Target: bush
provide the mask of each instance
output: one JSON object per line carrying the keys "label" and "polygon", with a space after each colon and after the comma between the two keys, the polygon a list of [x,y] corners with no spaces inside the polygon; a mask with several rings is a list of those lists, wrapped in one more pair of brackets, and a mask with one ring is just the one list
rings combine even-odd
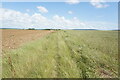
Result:
{"label": "bush", "polygon": [[35,30],[35,28],[28,28],[28,30]]}

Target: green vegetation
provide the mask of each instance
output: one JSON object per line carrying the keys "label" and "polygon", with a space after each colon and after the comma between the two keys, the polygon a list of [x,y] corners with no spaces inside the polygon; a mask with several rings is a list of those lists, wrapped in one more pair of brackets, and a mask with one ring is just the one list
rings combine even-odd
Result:
{"label": "green vegetation", "polygon": [[26,30],[35,30],[35,28],[29,28]]}
{"label": "green vegetation", "polygon": [[117,31],[98,31],[70,30],[62,30],[50,34],[40,39],[24,45],[22,47],[12,51],[4,52],[5,56],[3,58],[3,77],[8,78],[12,77],[15,78],[94,78],[111,77],[113,78],[118,76],[118,36]]}

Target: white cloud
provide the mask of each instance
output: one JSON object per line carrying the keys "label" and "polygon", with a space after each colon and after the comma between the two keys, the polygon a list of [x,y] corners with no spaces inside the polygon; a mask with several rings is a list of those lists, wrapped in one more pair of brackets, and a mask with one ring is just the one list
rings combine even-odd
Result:
{"label": "white cloud", "polygon": [[68,14],[73,14],[73,12],[72,11],[68,11]]}
{"label": "white cloud", "polygon": [[67,0],[65,1],[69,4],[76,4],[80,3],[80,0]]}
{"label": "white cloud", "polygon": [[78,30],[78,28],[85,29],[85,24],[78,19],[76,18],[71,19],[67,19],[63,16],[62,16],[57,15],[53,16],[53,21],[58,24],[57,25],[56,27],[59,27],[63,29],[73,29],[77,28]]}
{"label": "white cloud", "polygon": [[30,12],[30,9],[26,9],[27,12]]}
{"label": "white cloud", "polygon": [[118,24],[116,23],[105,22],[97,21],[90,21],[85,24],[90,26],[88,27],[91,27],[91,29],[95,29],[104,30],[109,30],[118,29]]}
{"label": "white cloud", "polygon": [[109,5],[106,4],[104,0],[91,0],[90,2],[94,7],[99,8],[105,8],[109,6]]}
{"label": "white cloud", "polygon": [[30,16],[26,13],[21,13],[17,11],[5,9],[0,9],[1,12],[3,12],[3,14],[1,14],[0,15],[2,15],[2,20],[3,24],[1,24],[5,27],[13,27],[11,26],[15,27],[19,27],[23,28],[27,26],[31,26],[29,24],[31,20],[30,18],[29,20]]}
{"label": "white cloud", "polygon": [[[0,22],[2,22],[3,29],[4,28],[29,28],[44,29],[50,28],[55,29],[59,29],[57,28],[62,29],[117,29],[117,24],[110,23],[104,22],[84,22],[80,21],[77,17],[73,17],[72,19],[66,19],[64,16],[54,15],[52,19],[49,19],[39,13],[35,13],[32,15],[30,15],[26,13],[22,13],[18,11],[12,10],[1,8],[0,9],[0,15],[3,15],[0,18]],[[110,27],[113,26],[115,27]]]}
{"label": "white cloud", "polygon": [[[105,0],[89,0],[91,5],[97,8],[105,8],[109,6],[110,5],[106,4]],[[80,3],[80,0],[66,0],[66,3],[71,4],[76,4]]]}
{"label": "white cloud", "polygon": [[48,11],[45,7],[41,6],[36,7],[38,8],[39,12],[43,13],[47,13]]}

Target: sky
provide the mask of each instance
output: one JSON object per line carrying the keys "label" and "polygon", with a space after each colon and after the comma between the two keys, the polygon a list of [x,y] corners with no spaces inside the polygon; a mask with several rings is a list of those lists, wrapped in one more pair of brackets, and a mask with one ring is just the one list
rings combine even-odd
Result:
{"label": "sky", "polygon": [[67,2],[3,2],[2,4],[2,8],[0,8],[0,15],[2,15],[2,17],[0,17],[0,19],[2,22],[2,28],[19,28],[24,29],[28,28],[45,29],[83,29],[94,29],[105,30],[109,30],[118,29],[118,3],[116,2],[98,2],[94,2],[94,0],[91,0],[91,2],[71,2],[73,1]]}

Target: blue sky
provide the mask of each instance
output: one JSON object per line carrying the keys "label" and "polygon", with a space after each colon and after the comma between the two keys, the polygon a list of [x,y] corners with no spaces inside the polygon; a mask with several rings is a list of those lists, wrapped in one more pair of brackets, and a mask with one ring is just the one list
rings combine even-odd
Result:
{"label": "blue sky", "polygon": [[[39,18],[39,19],[35,18],[33,19],[37,19],[36,22],[28,23],[26,21],[26,24],[30,24],[31,27],[33,27],[32,24],[35,24],[35,28],[62,28],[67,29],[72,28],[76,28],[83,29],[81,28],[100,29],[117,29],[118,17],[118,3],[116,2],[109,2],[97,4],[92,3],[88,2],[82,2],[74,4],[70,4],[65,2],[4,2],[2,8],[8,10],[8,13],[11,9],[11,11],[19,12],[21,15],[22,18],[22,15],[26,14],[30,17],[34,16],[36,14],[41,15],[37,17]],[[3,24],[4,26],[2,27],[17,27],[28,28],[28,26],[19,26],[19,24],[15,23],[13,19],[11,19],[11,21],[13,20],[14,24],[15,25],[10,24],[10,22],[4,25],[4,22]],[[40,21],[38,20],[43,18],[40,17],[42,17],[46,18],[46,22],[45,20]],[[42,22],[47,23],[44,25],[43,23],[38,25],[37,22]],[[8,22],[8,18],[2,19],[7,22]],[[14,15],[14,12],[12,12],[11,16],[12,15]],[[75,24],[68,24],[72,22]],[[50,25],[52,26],[47,26],[46,24]],[[3,11],[6,13],[4,9]],[[62,22],[59,20],[63,20]],[[63,24],[61,26],[59,24]],[[6,15],[8,15],[7,13]],[[17,15],[19,15],[18,13]],[[27,20],[26,18],[25,20]],[[54,23],[55,21],[55,25]],[[56,26],[58,25],[60,26]],[[22,25],[22,22],[21,23]],[[55,27],[52,27],[53,26]]]}

